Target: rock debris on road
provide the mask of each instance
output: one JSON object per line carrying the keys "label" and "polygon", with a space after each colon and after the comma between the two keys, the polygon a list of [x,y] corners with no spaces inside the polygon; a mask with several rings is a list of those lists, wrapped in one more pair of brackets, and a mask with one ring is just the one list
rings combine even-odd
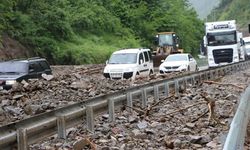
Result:
{"label": "rock debris on road", "polygon": [[[109,123],[108,118],[108,114],[104,114],[96,117],[95,122],[95,130],[92,134],[86,130],[86,125],[82,124],[67,130],[67,140],[57,139],[56,135],[36,144],[30,146],[31,149],[83,149],[120,150],[139,149],[152,150],[157,149],[161,150],[170,149],[198,149],[202,150],[213,149],[222,149],[232,119],[239,103],[240,95],[249,84],[249,80],[250,70],[245,70],[221,78],[213,82],[204,83],[191,87],[190,85],[187,90],[182,92],[180,97],[161,97],[160,102],[156,104],[153,98],[149,97],[148,101],[150,110],[145,113],[147,109],[142,109],[139,103],[136,103],[132,113],[123,108],[116,111],[116,118],[115,122]],[[126,88],[130,84],[122,84],[126,81],[107,81],[102,79],[105,85],[111,85],[105,90],[119,90],[119,88]],[[71,89],[72,83],[70,84],[64,79],[57,82],[64,82],[67,90]],[[22,113],[22,109],[10,109],[13,114]],[[117,82],[120,84],[118,89],[112,89]],[[16,99],[22,99],[22,96],[16,94]],[[100,93],[101,88],[93,90]],[[10,102],[4,101],[5,105]],[[70,97],[67,93],[64,96]],[[246,144],[246,149],[250,148]]]}

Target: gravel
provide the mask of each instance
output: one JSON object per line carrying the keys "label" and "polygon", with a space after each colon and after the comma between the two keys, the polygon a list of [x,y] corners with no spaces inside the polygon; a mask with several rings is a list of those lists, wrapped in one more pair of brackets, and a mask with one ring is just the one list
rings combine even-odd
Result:
{"label": "gravel", "polygon": [[[216,81],[221,84],[213,84],[203,83],[199,85],[190,87],[185,91],[182,92],[180,97],[161,97],[159,104],[152,108],[146,116],[137,110],[141,109],[139,103],[135,103],[135,108],[132,113],[124,109],[116,112],[116,119],[113,123],[108,121],[108,113],[95,117],[95,131],[92,133],[86,130],[86,124],[82,124],[67,130],[67,140],[58,139],[57,134],[36,144],[30,145],[30,149],[90,149],[113,150],[127,150],[131,149],[150,150],[159,149],[157,150],[174,149],[196,149],[200,150],[215,149],[221,149],[225,141],[229,126],[239,103],[240,95],[249,83],[248,75],[250,70],[245,70],[223,77]],[[61,106],[68,104],[72,101],[82,100],[82,97],[91,97],[96,95],[103,94],[108,91],[112,92],[145,82],[145,79],[141,79],[139,83],[131,83],[126,80],[119,81],[105,80],[100,76],[95,76],[87,77],[82,74],[76,73],[78,75],[71,75],[67,79],[64,74],[49,81],[37,81],[28,84],[34,85],[28,89],[29,93],[25,93],[6,94],[2,102],[0,112],[0,118],[6,115],[6,108],[11,104],[12,107],[8,108],[9,113],[7,115],[18,116],[21,114],[25,114],[21,106],[26,106],[25,112],[38,113],[43,109],[41,104],[46,108]],[[209,98],[214,104],[214,110],[211,118],[207,112],[209,109],[205,98]],[[149,107],[155,104],[153,97],[149,97]],[[232,83],[232,85],[222,85],[225,83]],[[249,149],[250,147],[246,145],[245,148]],[[241,90],[238,86],[244,87]],[[208,96],[204,98],[204,93]],[[30,93],[33,93],[31,98]]]}

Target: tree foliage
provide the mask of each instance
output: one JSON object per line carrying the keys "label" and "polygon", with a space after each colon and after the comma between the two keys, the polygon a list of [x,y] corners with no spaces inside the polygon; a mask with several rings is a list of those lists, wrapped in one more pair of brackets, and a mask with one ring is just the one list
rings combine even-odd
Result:
{"label": "tree foliage", "polygon": [[[7,33],[12,37],[26,45],[33,48],[35,53],[38,55],[46,57],[52,62],[59,63],[66,62],[71,64],[90,63],[99,63],[104,60],[109,53],[110,55],[110,50],[102,50],[107,53],[103,53],[105,58],[100,58],[94,54],[95,49],[91,47],[95,44],[102,44],[104,48],[107,45],[111,45],[115,48],[126,46],[134,46],[138,45],[150,47],[154,36],[157,32],[164,31],[173,31],[178,34],[182,42],[182,46],[186,52],[190,52],[196,54],[202,34],[203,24],[197,17],[197,15],[193,9],[190,9],[188,2],[184,0],[97,0],[45,0],[41,1],[33,0],[8,0],[0,3],[0,8],[1,12],[0,21],[3,22],[0,26],[0,33]],[[65,43],[79,45],[85,45],[85,47],[79,46],[66,46]],[[81,42],[75,38],[80,36]],[[93,45],[86,46],[86,43]],[[108,34],[111,38],[106,38]],[[84,57],[82,62],[80,57]]]}
{"label": "tree foliage", "polygon": [[221,1],[218,7],[215,8],[208,17],[209,22],[210,21],[221,20],[236,20],[240,28],[246,29],[248,27],[250,16],[250,4],[248,0],[221,0]]}

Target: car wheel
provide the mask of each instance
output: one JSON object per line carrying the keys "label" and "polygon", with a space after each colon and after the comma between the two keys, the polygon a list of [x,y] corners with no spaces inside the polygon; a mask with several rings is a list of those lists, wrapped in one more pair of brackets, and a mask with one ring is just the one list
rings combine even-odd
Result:
{"label": "car wheel", "polygon": [[190,66],[188,66],[187,70],[189,73],[190,70]]}
{"label": "car wheel", "polygon": [[199,67],[196,65],[195,71],[199,71]]}
{"label": "car wheel", "polygon": [[150,75],[148,76],[153,75],[153,70],[150,70],[149,74]]}

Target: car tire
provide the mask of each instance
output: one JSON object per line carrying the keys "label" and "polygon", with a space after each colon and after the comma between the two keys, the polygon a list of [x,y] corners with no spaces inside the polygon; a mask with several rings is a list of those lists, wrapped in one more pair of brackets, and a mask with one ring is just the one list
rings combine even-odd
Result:
{"label": "car tire", "polygon": [[153,70],[150,70],[149,74],[150,75],[148,76],[153,75]]}
{"label": "car tire", "polygon": [[199,68],[196,64],[195,71],[199,71]]}
{"label": "car tire", "polygon": [[188,66],[187,71],[190,72],[190,66]]}

